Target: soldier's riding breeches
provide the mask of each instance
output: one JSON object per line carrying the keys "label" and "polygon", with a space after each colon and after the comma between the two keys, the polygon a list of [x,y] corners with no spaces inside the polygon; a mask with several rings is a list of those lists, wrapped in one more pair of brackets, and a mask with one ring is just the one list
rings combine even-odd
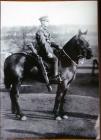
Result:
{"label": "soldier's riding breeches", "polygon": [[47,56],[46,61],[51,64],[52,64],[52,67],[54,75],[55,76],[59,75],[58,74],[58,59],[54,54],[52,58],[48,58]]}

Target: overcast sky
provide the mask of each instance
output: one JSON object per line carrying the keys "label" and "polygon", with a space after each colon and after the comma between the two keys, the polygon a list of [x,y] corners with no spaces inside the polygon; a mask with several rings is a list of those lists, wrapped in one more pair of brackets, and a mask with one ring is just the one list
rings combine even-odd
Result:
{"label": "overcast sky", "polygon": [[39,21],[38,18],[41,18],[39,17],[48,15],[50,22],[50,24],[55,25],[68,24],[72,24],[77,25],[75,24],[84,25],[97,25],[97,1],[70,1],[52,2],[8,2],[4,1],[6,2],[1,2],[1,27],[6,26],[10,27],[15,26],[28,26],[39,25]]}

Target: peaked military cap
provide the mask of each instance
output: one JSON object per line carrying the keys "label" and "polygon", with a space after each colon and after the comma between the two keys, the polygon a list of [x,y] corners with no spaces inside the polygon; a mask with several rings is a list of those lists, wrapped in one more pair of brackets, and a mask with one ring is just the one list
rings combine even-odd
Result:
{"label": "peaked military cap", "polygon": [[43,16],[38,19],[41,21],[49,21],[48,18],[48,16]]}

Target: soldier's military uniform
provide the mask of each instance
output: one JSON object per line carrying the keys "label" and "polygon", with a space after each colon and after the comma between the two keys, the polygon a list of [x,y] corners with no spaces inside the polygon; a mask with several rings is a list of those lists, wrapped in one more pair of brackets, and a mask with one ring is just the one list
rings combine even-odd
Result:
{"label": "soldier's military uniform", "polygon": [[[58,58],[55,56],[54,51],[55,47],[57,50],[59,47],[58,45],[53,42],[51,36],[49,32],[46,27],[41,26],[37,32],[36,33],[37,47],[38,54],[43,58],[43,60],[47,61],[49,63],[53,63],[54,76],[57,76],[58,74]],[[46,20],[46,17],[42,17],[41,20],[45,20],[44,19]]]}
{"label": "soldier's military uniform", "polygon": [[[30,50],[34,53],[36,60],[38,64],[38,68],[40,69],[43,76],[46,84],[49,91],[52,91],[52,87],[51,87],[49,79],[47,73],[46,69],[44,65],[43,60],[44,60],[49,63],[52,63],[53,68],[54,72],[53,70],[54,75],[51,79],[51,80],[55,80],[56,82],[60,82],[61,80],[60,76],[58,76],[58,59],[55,55],[54,53],[54,49],[59,49],[59,46],[52,41],[51,37],[49,32],[45,26],[40,26],[40,27],[36,33],[36,40],[33,45],[33,41],[32,43],[29,43],[25,46],[27,46],[28,52],[26,49],[25,53],[30,54]],[[38,20],[42,21],[40,20],[44,21],[42,20],[47,20],[47,17],[42,17]],[[33,71],[33,68],[30,70]]]}

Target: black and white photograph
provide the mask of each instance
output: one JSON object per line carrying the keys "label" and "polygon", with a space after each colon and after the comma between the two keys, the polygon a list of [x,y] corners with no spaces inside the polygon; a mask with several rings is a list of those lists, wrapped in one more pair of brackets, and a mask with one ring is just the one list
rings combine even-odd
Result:
{"label": "black and white photograph", "polygon": [[0,117],[1,125],[0,140],[31,140],[44,138],[47,139],[71,139],[75,140],[82,139],[100,140],[100,128],[99,123],[100,119],[99,104],[99,66],[98,31],[98,2],[96,1],[27,1],[1,1],[1,49],[0,54],[1,58],[0,61],[1,65],[0,74],[1,72],[0,81]]}

